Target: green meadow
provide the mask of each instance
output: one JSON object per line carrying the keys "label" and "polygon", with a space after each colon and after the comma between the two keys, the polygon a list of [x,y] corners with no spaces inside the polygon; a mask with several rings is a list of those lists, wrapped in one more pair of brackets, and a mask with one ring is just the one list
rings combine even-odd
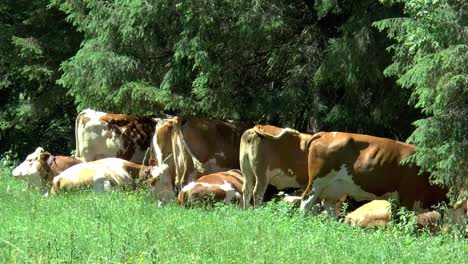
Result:
{"label": "green meadow", "polygon": [[306,216],[283,204],[269,204],[259,209],[245,211],[232,206],[220,206],[213,208],[182,208],[174,204],[159,206],[153,202],[143,189],[136,191],[116,191],[100,194],[85,190],[44,198],[36,191],[26,189],[24,182],[14,180],[8,168],[0,167],[1,184],[0,189],[0,263],[344,263],[466,263],[468,259],[468,240],[454,233],[431,235],[425,232],[415,233],[405,230],[404,226],[394,226],[379,230],[354,228],[322,216]]}

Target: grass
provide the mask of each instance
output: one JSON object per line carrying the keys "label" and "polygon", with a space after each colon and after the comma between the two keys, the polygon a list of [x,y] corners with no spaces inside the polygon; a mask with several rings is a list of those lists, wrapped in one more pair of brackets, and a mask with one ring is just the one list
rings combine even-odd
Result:
{"label": "grass", "polygon": [[0,167],[0,210],[1,214],[0,233],[0,263],[153,263],[338,263],[374,263],[378,262],[401,263],[466,263],[468,259],[468,243],[466,239],[452,235],[408,234],[396,228],[369,230],[354,228],[320,216],[306,217],[282,204],[270,204],[260,209],[244,211],[234,207],[220,206],[213,209],[199,208],[185,209],[171,203],[159,208],[150,199],[144,190],[133,192],[114,191],[100,195],[87,190],[44,198],[37,192],[26,189],[24,182],[13,180],[9,170]]}

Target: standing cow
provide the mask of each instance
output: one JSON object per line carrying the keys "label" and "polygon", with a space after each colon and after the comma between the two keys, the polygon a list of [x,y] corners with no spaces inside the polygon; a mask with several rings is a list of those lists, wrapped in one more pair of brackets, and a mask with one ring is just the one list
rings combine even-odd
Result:
{"label": "standing cow", "polygon": [[76,145],[76,157],[85,161],[92,161],[109,157],[118,157],[133,162],[142,164],[145,153],[150,146],[155,127],[159,119],[151,117],[140,117],[133,115],[113,114],[95,111],[90,109],[87,109],[79,113],[76,119],[75,129]]}
{"label": "standing cow", "polygon": [[283,129],[271,126],[256,126],[245,132],[241,140],[240,155],[241,169],[245,178],[243,190],[245,208],[250,205],[251,199],[254,195],[254,203],[257,207],[261,203],[267,184],[273,184],[279,188],[294,187],[305,189],[302,197],[301,208],[309,210],[313,204],[321,200],[330,214],[334,214],[336,203],[340,198],[346,195],[358,201],[380,199],[396,195],[402,205],[410,209],[414,207],[428,207],[442,201],[447,201],[446,190],[429,184],[428,175],[418,175],[419,168],[410,164],[400,164],[402,160],[413,154],[415,150],[414,146],[393,140],[364,135],[335,132],[322,132],[311,135],[303,134],[291,129]]}
{"label": "standing cow", "polygon": [[163,193],[165,199],[175,199],[183,186],[192,181],[196,180],[202,176],[207,174],[239,168],[239,145],[241,134],[251,125],[237,122],[228,122],[194,118],[175,117],[166,121],[159,126],[153,138],[152,147],[153,159],[157,161],[161,175],[156,175],[151,181],[151,189],[154,196],[159,199]]}
{"label": "standing cow", "polygon": [[263,201],[266,190],[268,185],[272,185],[280,190],[287,188],[298,188],[304,190],[308,182],[307,159],[309,142],[313,139],[313,135],[301,133],[295,130],[287,128],[283,129],[278,127],[267,125],[258,125],[245,131],[240,142],[240,167],[245,179],[243,187],[243,198],[244,208],[249,207],[252,199],[255,206],[259,206]]}
{"label": "standing cow", "polygon": [[330,132],[332,133],[323,133],[310,142],[308,160],[308,184],[303,196],[301,208],[308,209],[319,199],[323,200],[327,210],[331,211],[337,199],[345,194],[358,201],[373,200],[390,193],[397,193],[400,205],[410,209],[427,208],[440,202],[447,202],[446,190],[430,184],[428,174],[419,175],[419,167],[412,164],[402,164],[401,162],[415,152],[415,146],[390,139],[350,133]]}

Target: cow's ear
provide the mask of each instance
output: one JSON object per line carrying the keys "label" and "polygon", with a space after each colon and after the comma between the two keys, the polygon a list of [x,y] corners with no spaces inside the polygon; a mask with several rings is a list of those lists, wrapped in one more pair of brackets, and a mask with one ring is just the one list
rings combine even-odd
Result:
{"label": "cow's ear", "polygon": [[41,147],[37,147],[35,151],[35,153],[39,153],[38,154],[45,152],[45,150]]}
{"label": "cow's ear", "polygon": [[50,155],[50,153],[46,152],[44,152],[40,154],[39,157],[41,161],[47,161],[49,159]]}

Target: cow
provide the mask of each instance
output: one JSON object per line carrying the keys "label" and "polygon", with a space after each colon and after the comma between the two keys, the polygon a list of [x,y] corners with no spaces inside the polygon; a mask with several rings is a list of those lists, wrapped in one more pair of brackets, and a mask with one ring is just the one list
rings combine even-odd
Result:
{"label": "cow", "polygon": [[13,170],[12,174],[17,179],[25,179],[30,187],[37,188],[45,191],[52,183],[53,177],[59,174],[63,171],[75,165],[84,162],[76,158],[67,156],[55,156],[45,150],[41,147],[38,147],[33,153],[29,154],[23,162]]}
{"label": "cow", "polygon": [[137,180],[144,180],[158,168],[142,165],[118,158],[104,158],[96,161],[81,163],[66,170],[54,177],[52,187],[51,193],[55,194],[61,190],[67,190],[79,187],[92,185],[95,191],[101,192],[106,191],[112,186],[123,186],[129,187],[133,186]]}
{"label": "cow", "polygon": [[[239,144],[242,133],[252,125],[239,122],[210,120],[198,118],[192,118],[177,117],[169,119],[157,126],[156,132],[152,141],[151,161],[158,165],[161,175],[154,175],[150,183],[150,188],[151,192],[156,199],[160,199],[163,192],[164,194],[164,199],[176,199],[178,194],[183,187],[190,182],[196,180],[202,176],[212,173],[224,171],[231,169],[239,169]],[[168,178],[162,177],[169,174]],[[163,164],[165,168],[160,168]]]}
{"label": "cow", "polygon": [[399,205],[411,210],[418,208],[427,208],[441,202],[448,202],[446,189],[430,184],[428,173],[419,175],[419,167],[409,163],[400,163],[415,152],[415,146],[390,139],[358,134],[335,132],[322,133],[309,142],[308,155],[308,180],[307,187],[302,196],[301,209],[309,210],[320,198],[328,212],[332,212],[337,199],[343,195],[347,195],[356,201],[375,200],[392,193],[396,193]]}
{"label": "cow", "polygon": [[210,202],[222,202],[226,204],[232,204],[241,201],[242,195],[243,176],[239,170],[231,170],[224,172],[219,172],[203,176],[183,187],[178,196],[177,202],[181,205],[186,205],[191,202],[195,201]]}
{"label": "cow", "polygon": [[141,117],[133,115],[119,114],[113,114],[87,109],[78,114],[75,125],[76,149],[76,157],[85,161],[92,161],[109,157],[114,157],[121,158],[136,163],[142,164],[146,151],[150,146],[155,127],[159,119],[154,117]]}
{"label": "cow", "polygon": [[298,187],[303,189],[301,209],[310,210],[313,204],[320,201],[324,204],[326,210],[330,215],[334,215],[336,203],[345,194],[358,201],[381,199],[385,199],[390,196],[397,196],[402,205],[410,209],[419,206],[428,207],[442,201],[447,201],[446,190],[439,187],[430,185],[428,175],[418,175],[419,168],[411,164],[399,164],[402,160],[413,154],[415,150],[414,146],[394,140],[364,135],[336,132],[320,132],[312,135],[300,133],[295,130],[287,128],[283,129],[278,127],[258,125],[246,131],[242,137],[240,148],[240,163],[242,172],[244,176],[243,197],[244,207],[249,207],[253,196],[255,207],[261,203],[267,184],[273,184],[280,189],[288,187]]}
{"label": "cow", "polygon": [[241,170],[244,176],[243,195],[243,200],[244,208],[250,207],[252,198],[255,207],[259,206],[263,201],[266,190],[269,184],[280,190],[287,188],[299,188],[303,191],[307,185],[308,181],[307,160],[309,144],[316,135],[305,134],[289,128],[284,129],[269,125],[257,125],[252,128],[245,131],[241,139],[239,157]]}
{"label": "cow", "polygon": [[[434,232],[442,228],[446,228],[447,223],[456,225],[465,229],[467,217],[466,212],[468,205],[468,200],[463,202],[456,203],[453,207],[438,211],[434,210],[425,210],[418,212],[413,212],[413,218],[419,229],[426,228],[430,231]],[[386,200],[374,200],[368,203],[367,203],[345,216],[345,222],[353,226],[366,227],[374,227],[385,226],[390,223],[392,214],[392,208],[391,203]]]}
{"label": "cow", "polygon": [[345,222],[353,226],[368,227],[372,227],[385,226],[390,222],[391,218],[391,204],[386,200],[374,200],[370,202],[363,205],[345,216]]}

